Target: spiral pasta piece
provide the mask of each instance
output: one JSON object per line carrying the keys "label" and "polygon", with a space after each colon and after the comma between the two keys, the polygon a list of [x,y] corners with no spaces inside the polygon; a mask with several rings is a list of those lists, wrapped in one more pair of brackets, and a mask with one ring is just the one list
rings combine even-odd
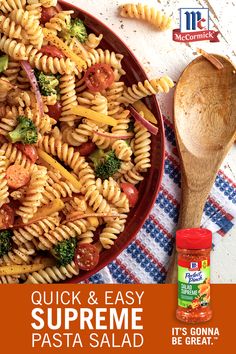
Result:
{"label": "spiral pasta piece", "polygon": [[105,249],[109,249],[114,243],[120,233],[123,232],[127,216],[125,214],[121,214],[119,217],[114,220],[107,222],[106,226],[103,230],[99,237],[99,239],[102,245]]}
{"label": "spiral pasta piece", "polygon": [[27,189],[25,197],[22,201],[22,203],[19,208],[16,212],[17,215],[21,216],[24,223],[27,223],[33,216],[36,213],[37,209],[40,205],[42,197],[42,195],[47,179],[47,170],[45,167],[41,166],[37,166],[37,168],[35,167],[32,172],[31,178]]}
{"label": "spiral pasta piece", "polygon": [[89,230],[87,232],[83,233],[77,237],[78,241],[77,244],[82,244],[86,243],[89,244],[93,242],[93,239],[94,235],[93,231]]}
{"label": "spiral pasta piece", "polygon": [[114,115],[118,113],[121,108],[120,105],[120,99],[122,96],[125,87],[124,82],[120,81],[122,82],[115,82],[103,93],[107,99],[108,103],[108,115],[113,117]]}
{"label": "spiral pasta piece", "polygon": [[21,67],[19,62],[15,61],[11,59],[9,59],[8,66],[6,70],[4,70],[3,74],[8,80],[12,85],[16,84],[17,80],[20,70]]}
{"label": "spiral pasta piece", "polygon": [[1,276],[0,279],[0,284],[17,284],[19,283],[19,279],[17,277],[11,276]]}
{"label": "spiral pasta piece", "polygon": [[79,271],[74,262],[72,262],[72,263],[65,266],[57,267],[58,266],[51,267],[47,267],[46,269],[38,271],[39,272],[34,272],[28,276],[26,283],[37,284],[44,284],[63,281],[67,278],[71,278],[79,274]]}
{"label": "spiral pasta piece", "polygon": [[79,124],[77,128],[72,127],[68,127],[64,129],[63,130],[63,139],[71,145],[74,146],[79,146],[84,143],[88,141],[89,138],[93,136],[93,132],[97,127],[97,125],[93,122],[87,119],[83,119],[81,124]]}
{"label": "spiral pasta piece", "polygon": [[136,170],[140,172],[146,172],[149,167],[150,169],[151,165],[150,161],[151,139],[151,135],[148,131],[143,125],[138,122],[135,122],[134,133],[135,131],[134,146],[134,150],[135,160],[134,158],[135,166]]}
{"label": "spiral pasta piece", "polygon": [[85,91],[77,97],[78,102],[79,104],[80,105],[84,107],[89,108],[97,112],[102,113],[106,115],[108,114],[108,105],[107,98],[101,94],[99,93],[95,94],[88,91]]}
{"label": "spiral pasta piece", "polygon": [[42,5],[40,1],[41,0],[27,0],[26,10],[30,13],[31,17],[32,15],[34,16],[36,20],[40,20],[41,16],[42,9]]}
{"label": "spiral pasta piece", "polygon": [[132,149],[127,144],[124,140],[116,140],[112,145],[112,149],[115,153],[118,159],[122,160],[123,161],[130,161],[132,154]]}
{"label": "spiral pasta piece", "polygon": [[45,27],[49,30],[55,35],[57,35],[57,32],[61,32],[62,30],[66,30],[68,25],[70,24],[71,16],[72,13],[73,15],[73,11],[69,10],[71,11],[62,11],[58,13],[50,19],[50,21],[45,24]]}
{"label": "spiral pasta piece", "polygon": [[75,88],[75,76],[76,75],[72,74],[70,75],[63,75],[60,79],[60,86],[59,84],[61,97],[62,112],[61,116],[60,121],[66,121],[64,122],[70,121],[74,121],[74,115],[70,113],[71,107],[77,105],[77,100]]}
{"label": "spiral pasta piece", "polygon": [[58,225],[59,227],[60,219],[58,213],[56,213],[52,215],[35,223],[16,229],[13,230],[13,234],[14,234],[12,238],[15,244],[19,246],[27,242],[32,241],[32,239],[40,236],[44,234],[44,233],[48,233],[50,230],[54,230]]}
{"label": "spiral pasta piece", "polygon": [[[70,201],[66,202],[65,201],[65,206],[63,210],[61,211],[64,213],[65,217],[66,215],[75,211],[81,211],[79,212],[84,213],[87,211],[88,207],[86,202],[83,196],[78,196],[80,197],[73,197]],[[89,221],[89,218],[88,219]]]}
{"label": "spiral pasta piece", "polygon": [[128,110],[124,110],[121,106],[119,110],[115,115],[114,113],[113,118],[117,119],[117,125],[113,127],[112,128],[112,133],[119,135],[126,134],[129,127],[130,119],[130,111]]}
{"label": "spiral pasta piece", "polygon": [[6,14],[16,9],[20,9],[24,8],[26,4],[26,0],[1,0],[0,5],[0,11],[1,11]]}
{"label": "spiral pasta piece", "polygon": [[40,25],[39,21],[26,10],[21,9],[17,9],[12,11],[9,16],[12,21],[19,25],[24,29],[26,33],[26,38],[28,42],[38,49],[42,48],[43,41],[43,37],[44,39],[42,28]]}
{"label": "spiral pasta piece", "polygon": [[89,206],[92,207],[95,212],[102,213],[108,213],[111,211],[111,207],[105,199],[100,193],[96,186],[95,177],[94,172],[87,162],[84,162],[84,163],[79,173],[79,178],[82,185],[82,187],[81,192],[84,194],[85,198],[86,202],[87,200]]}
{"label": "spiral pasta piece", "polygon": [[106,137],[100,136],[96,134],[95,133],[92,137],[92,142],[96,144],[96,145],[99,149],[103,149],[104,150],[108,148],[114,140],[114,139],[109,138],[111,137]]}
{"label": "spiral pasta piece", "polygon": [[121,190],[118,183],[111,177],[107,180],[102,181],[99,177],[96,181],[96,186],[98,190],[103,196],[105,198],[113,205],[117,208],[118,212],[125,212],[123,213],[129,212],[129,202],[127,197]]}
{"label": "spiral pasta piece", "polygon": [[22,39],[22,28],[21,26],[16,24],[15,22],[10,20],[10,18],[8,18],[2,15],[0,15],[0,31],[10,38],[17,39]]}
{"label": "spiral pasta piece", "polygon": [[90,226],[89,222],[84,219],[80,219],[73,222],[68,222],[64,224],[62,224],[55,228],[55,230],[51,230],[47,233],[46,233],[41,236],[39,236],[39,248],[43,249],[44,250],[52,248],[53,246],[58,244],[58,243],[70,238],[74,238],[81,234],[86,232]]}
{"label": "spiral pasta piece", "polygon": [[4,155],[5,155],[7,159],[9,164],[13,164],[12,163],[20,165],[27,169],[31,169],[33,165],[31,161],[19,150],[16,148],[14,144],[8,143],[4,143],[1,147],[0,149],[4,151]]}
{"label": "spiral pasta piece", "polygon": [[81,73],[79,73],[79,76],[76,76],[76,81],[75,86],[76,92],[79,96],[81,93],[82,92],[87,89],[87,88],[84,77],[81,76]]}
{"label": "spiral pasta piece", "polygon": [[140,82],[137,84],[133,84],[132,87],[128,87],[123,94],[123,95],[120,99],[121,102],[127,104],[131,104],[145,97],[159,93],[164,93],[162,92],[168,93],[170,88],[172,88],[174,85],[173,81],[167,76],[164,76],[159,79],[154,79],[150,81],[145,79],[144,83]]}
{"label": "spiral pasta piece", "polygon": [[[54,74],[59,73],[62,75],[66,74],[68,75],[74,72],[75,70],[75,63],[73,62],[68,58],[60,58],[62,59],[47,56],[42,53],[32,46],[28,45],[26,49],[26,58],[29,62],[32,67],[44,72],[45,73],[50,74]],[[1,46],[1,42],[0,40],[0,44]]]}
{"label": "spiral pasta piece", "polygon": [[120,177],[119,181],[122,182],[126,183],[127,182],[132,184],[135,185],[141,182],[144,178],[137,170],[138,169],[134,166]]}
{"label": "spiral pasta piece", "polygon": [[9,202],[8,196],[9,196],[8,186],[6,176],[6,170],[7,164],[6,157],[3,150],[0,150],[0,207],[4,204]]}
{"label": "spiral pasta piece", "polygon": [[12,112],[8,112],[6,115],[6,117],[1,118],[0,121],[0,134],[4,136],[7,136],[10,132],[14,130],[17,124],[17,120],[15,116],[14,116]]}
{"label": "spiral pasta piece", "polygon": [[161,11],[158,11],[156,8],[141,4],[142,3],[136,4],[129,3],[129,4],[122,5],[120,8],[120,15],[123,17],[140,19],[152,24],[153,25],[157,28],[161,30],[165,30],[171,27],[171,23],[172,21],[170,17],[166,15]]}
{"label": "spiral pasta piece", "polygon": [[5,265],[9,265],[16,264],[20,265],[23,264],[29,264],[32,262],[32,258],[31,256],[35,254],[35,248],[33,243],[31,242],[26,242],[25,244],[17,248],[13,248],[10,252],[2,257],[2,260]]}
{"label": "spiral pasta piece", "polygon": [[96,49],[99,45],[103,38],[103,35],[101,34],[98,36],[97,37],[94,33],[90,33],[88,36],[87,40],[85,41],[84,45],[87,50]]}
{"label": "spiral pasta piece", "polygon": [[73,193],[79,193],[79,189],[78,191],[69,181],[63,181],[61,180],[57,182],[50,186],[51,185],[46,186],[42,194],[42,198],[41,203],[44,204],[48,204],[48,202],[53,201],[51,200],[69,197],[72,197]]}
{"label": "spiral pasta piece", "polygon": [[90,67],[95,64],[102,63],[109,64],[112,68],[117,69],[120,75],[124,75],[125,73],[126,72],[122,69],[121,62],[123,58],[123,54],[117,54],[108,50],[103,50],[99,48],[100,49],[92,49],[92,50],[88,52],[88,57],[86,60],[87,66]]}
{"label": "spiral pasta piece", "polygon": [[0,33],[0,50],[4,52],[8,55],[12,57],[12,59],[17,60],[27,60],[26,49],[25,45],[22,43],[20,43],[15,40],[11,39],[4,35],[2,37]]}
{"label": "spiral pasta piece", "polygon": [[26,107],[30,107],[35,108],[36,106],[36,99],[34,94],[30,91],[23,91],[19,89],[14,89],[16,90],[13,90],[8,94],[7,101],[10,105],[21,106],[22,108]]}
{"label": "spiral pasta piece", "polygon": [[85,161],[84,157],[80,156],[79,152],[75,152],[74,148],[69,146],[69,145],[59,140],[55,140],[53,137],[45,136],[39,142],[39,147],[45,151],[46,152],[54,156],[56,156],[75,172],[75,174],[78,174],[81,168]]}

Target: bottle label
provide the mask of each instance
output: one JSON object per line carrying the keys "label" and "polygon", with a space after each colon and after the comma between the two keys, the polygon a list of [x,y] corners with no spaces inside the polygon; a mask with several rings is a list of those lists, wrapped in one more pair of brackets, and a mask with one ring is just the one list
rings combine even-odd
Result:
{"label": "bottle label", "polygon": [[210,259],[207,259],[199,261],[188,261],[178,260],[178,305],[182,307],[187,308],[194,309],[208,306],[210,302]]}

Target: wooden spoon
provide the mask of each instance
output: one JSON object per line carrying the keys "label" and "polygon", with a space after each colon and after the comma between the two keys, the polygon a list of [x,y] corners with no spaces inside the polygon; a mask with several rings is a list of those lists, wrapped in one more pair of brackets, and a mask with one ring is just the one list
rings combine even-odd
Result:
{"label": "wooden spoon", "polygon": [[[224,158],[234,142],[236,129],[236,80],[235,67],[228,59],[218,55],[214,55],[223,65],[223,69],[219,70],[212,65],[209,61],[202,56],[197,58],[189,64],[182,74],[176,87],[174,102],[174,124],[178,147],[181,159],[182,175],[182,191],[179,223],[178,228],[190,228],[199,227],[201,220],[204,206],[213,184],[218,170]],[[177,282],[177,259],[176,252],[174,250],[166,282],[173,283]]]}

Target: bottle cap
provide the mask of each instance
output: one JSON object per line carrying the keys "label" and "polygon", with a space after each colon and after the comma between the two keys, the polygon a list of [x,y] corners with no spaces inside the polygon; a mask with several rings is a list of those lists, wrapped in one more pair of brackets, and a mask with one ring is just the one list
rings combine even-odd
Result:
{"label": "bottle cap", "polygon": [[212,233],[210,230],[201,228],[191,228],[187,229],[182,229],[177,231],[176,234],[176,246],[177,248],[186,249],[208,249],[212,247]]}

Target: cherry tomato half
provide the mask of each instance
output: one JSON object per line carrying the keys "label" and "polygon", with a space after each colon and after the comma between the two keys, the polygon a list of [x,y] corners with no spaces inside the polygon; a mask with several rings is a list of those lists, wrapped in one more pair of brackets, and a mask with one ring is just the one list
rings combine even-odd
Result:
{"label": "cherry tomato half", "polygon": [[51,45],[47,45],[43,46],[40,50],[41,53],[48,56],[61,59],[62,58],[64,58],[64,55],[62,51],[55,46]]}
{"label": "cherry tomato half", "polygon": [[57,120],[61,117],[62,109],[61,104],[58,100],[55,105],[49,105],[48,108],[48,112],[47,114],[52,118],[56,120]]}
{"label": "cherry tomato half", "polygon": [[52,6],[53,7],[47,7],[49,8],[42,7],[42,10],[40,22],[42,24],[44,24],[50,21],[51,18],[53,17],[59,12],[57,8]]}
{"label": "cherry tomato half", "polygon": [[13,226],[14,222],[14,219],[15,215],[14,211],[9,205],[5,204],[0,208],[0,229],[6,229]]}
{"label": "cherry tomato half", "polygon": [[130,207],[134,207],[138,200],[139,193],[135,186],[129,183],[121,183],[120,185],[122,190],[126,195],[129,201],[129,203]]}
{"label": "cherry tomato half", "polygon": [[110,65],[106,64],[96,64],[92,66],[86,71],[85,77],[84,75],[86,85],[90,91],[95,92],[101,92],[111,86],[115,79],[114,73]]}
{"label": "cherry tomato half", "polygon": [[78,147],[78,150],[81,156],[87,156],[94,152],[97,148],[95,144],[92,142],[86,142],[84,143]]}
{"label": "cherry tomato half", "polygon": [[76,250],[75,257],[75,263],[79,269],[88,271],[93,269],[98,264],[99,258],[99,252],[98,250],[94,245],[90,244],[85,244],[85,243],[79,245]]}
{"label": "cherry tomato half", "polygon": [[17,143],[15,145],[18,150],[23,151],[21,152],[34,163],[35,163],[38,158],[37,150],[36,150],[35,146],[27,144]]}

